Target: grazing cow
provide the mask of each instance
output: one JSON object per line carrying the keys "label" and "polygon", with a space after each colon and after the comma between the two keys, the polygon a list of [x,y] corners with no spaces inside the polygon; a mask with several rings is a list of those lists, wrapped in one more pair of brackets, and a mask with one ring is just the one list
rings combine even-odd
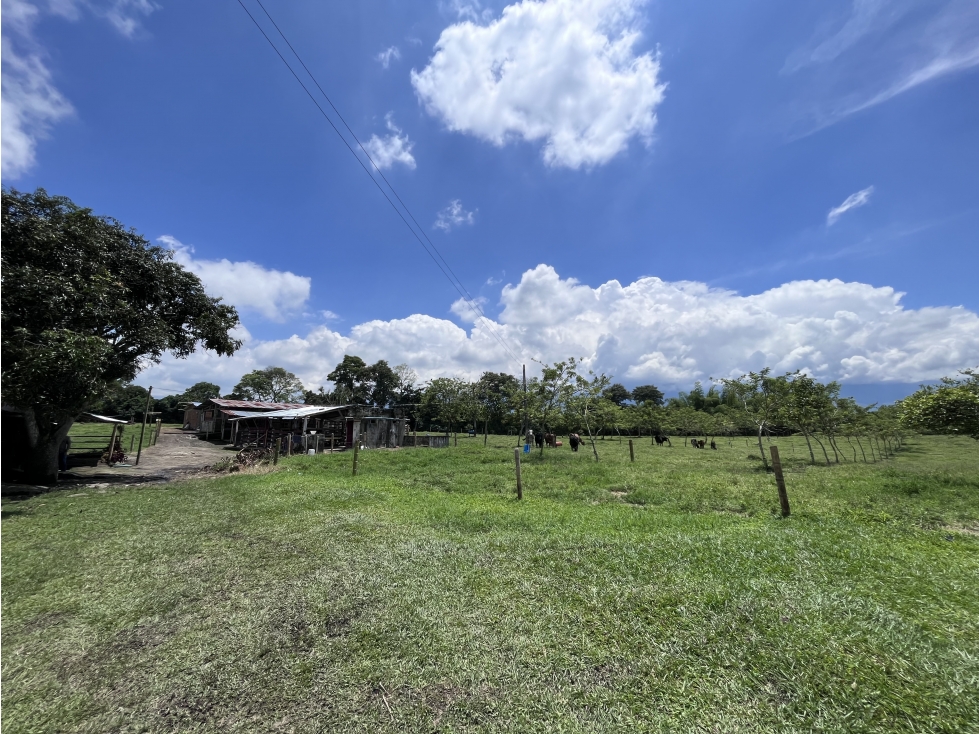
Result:
{"label": "grazing cow", "polygon": [[537,448],[542,448],[544,444],[545,437],[543,433],[535,434],[535,440]]}
{"label": "grazing cow", "polygon": [[698,440],[697,443],[697,447],[700,449],[704,449],[706,445],[706,441],[704,440]]}
{"label": "grazing cow", "polygon": [[670,444],[668,445],[672,446],[669,437],[661,434],[655,436],[654,439],[657,445]]}
{"label": "grazing cow", "polygon": [[697,448],[698,448],[698,440],[694,438],[692,438],[689,440],[692,447]]}
{"label": "grazing cow", "polygon": [[544,434],[545,445],[549,447],[556,447],[556,434],[551,433]]}
{"label": "grazing cow", "polygon": [[717,450],[717,446],[715,441],[713,438],[710,442],[710,446],[711,450]]}

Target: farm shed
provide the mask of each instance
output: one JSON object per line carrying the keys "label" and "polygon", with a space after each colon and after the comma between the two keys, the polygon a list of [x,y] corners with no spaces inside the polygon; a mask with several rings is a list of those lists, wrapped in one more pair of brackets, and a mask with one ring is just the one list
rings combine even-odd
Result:
{"label": "farm shed", "polygon": [[184,405],[183,430],[199,431],[201,419],[200,402],[191,402]]}
{"label": "farm shed", "polygon": [[[304,404],[239,400],[219,398],[212,398],[198,404],[196,409],[197,413],[197,426],[195,430],[206,438],[218,438],[224,440],[231,440],[233,426],[228,420],[240,412],[255,413],[260,414],[288,409],[306,408],[311,407]],[[189,416],[185,413],[185,422]]]}
{"label": "farm shed", "polygon": [[406,419],[397,416],[393,410],[379,409],[361,405],[338,406],[305,406],[269,412],[239,411],[229,420],[236,426],[232,429],[234,445],[255,444],[268,447],[280,438],[292,441],[293,450],[331,446],[338,449],[350,447],[357,441],[366,448],[391,448],[401,446],[404,438]]}

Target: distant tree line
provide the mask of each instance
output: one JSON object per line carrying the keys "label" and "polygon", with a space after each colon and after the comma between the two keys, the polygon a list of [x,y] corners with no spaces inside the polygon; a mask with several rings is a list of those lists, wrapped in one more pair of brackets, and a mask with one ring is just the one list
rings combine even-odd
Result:
{"label": "distant tree line", "polygon": [[[706,390],[700,381],[689,391],[667,399],[655,385],[642,385],[630,390],[603,374],[584,373],[576,359],[540,365],[540,374],[529,380],[525,391],[522,382],[510,374],[486,371],[476,381],[441,376],[419,385],[417,375],[406,363],[391,367],[384,359],[369,365],[359,357],[347,354],[328,376],[334,389],[307,389],[296,375],[278,366],[246,373],[226,398],[326,405],[367,405],[383,408],[398,406],[410,420],[413,431],[473,431],[480,434],[519,434],[529,428],[537,432],[564,434],[572,432],[588,435],[597,458],[595,441],[609,437],[666,435],[703,438],[705,442],[724,436],[755,436],[762,460],[767,461],[763,438],[797,433],[805,439],[812,464],[876,460],[893,452],[902,442],[907,431],[968,435],[979,440],[979,371],[964,370],[960,378],[945,378],[939,386],[927,386],[893,406],[860,406],[851,398],[841,396],[839,382],[823,383],[798,371],[774,376],[768,368],[736,378],[715,380]],[[114,383],[92,410],[109,415],[137,418],[145,408],[146,389],[131,384]],[[152,404],[164,422],[181,422],[186,404],[220,396],[219,386],[202,381],[180,394],[158,398]]]}

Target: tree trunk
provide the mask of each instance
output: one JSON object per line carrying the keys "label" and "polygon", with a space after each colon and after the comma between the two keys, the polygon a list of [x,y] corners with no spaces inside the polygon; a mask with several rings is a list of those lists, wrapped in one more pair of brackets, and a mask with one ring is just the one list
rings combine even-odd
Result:
{"label": "tree trunk", "polygon": [[58,454],[61,443],[69,431],[74,419],[68,416],[61,416],[56,427],[50,419],[39,424],[33,409],[25,409],[23,414],[27,435],[27,443],[28,449],[23,459],[24,480],[28,483],[48,486],[57,484],[59,471]]}
{"label": "tree trunk", "polygon": [[828,454],[823,443],[819,439],[814,433],[813,437],[819,445],[824,454],[827,467],[830,465],[830,461],[828,457]]}
{"label": "tree trunk", "polygon": [[586,427],[586,430],[588,433],[594,456],[596,462],[599,461],[599,456],[597,452],[597,447],[595,443],[594,437],[590,428],[590,424],[588,418],[587,407],[584,415]]}
{"label": "tree trunk", "polygon": [[857,443],[864,461],[864,463],[868,463],[867,461],[866,454],[864,450],[860,441],[859,436],[855,436]]}
{"label": "tree trunk", "polygon": [[488,442],[488,419],[484,420],[484,447],[486,447]]}
{"label": "tree trunk", "polygon": [[839,454],[836,447],[833,435],[829,432],[827,435],[827,440],[834,451],[834,460],[836,464],[840,464],[839,458]]}
{"label": "tree trunk", "polygon": [[757,436],[759,448],[762,460],[766,471],[768,471],[769,467],[767,457],[764,449],[764,445],[762,441],[762,436],[764,429],[764,423],[760,423],[758,427],[758,432]]}
{"label": "tree trunk", "polygon": [[[842,458],[844,463],[847,460],[844,453],[841,448],[839,448],[837,440],[835,436],[831,436],[831,440],[833,444],[834,448]],[[839,458],[836,462],[839,463]]]}
{"label": "tree trunk", "polygon": [[803,433],[806,440],[810,455],[812,465],[816,465],[816,461],[808,432],[809,431],[803,430]]}

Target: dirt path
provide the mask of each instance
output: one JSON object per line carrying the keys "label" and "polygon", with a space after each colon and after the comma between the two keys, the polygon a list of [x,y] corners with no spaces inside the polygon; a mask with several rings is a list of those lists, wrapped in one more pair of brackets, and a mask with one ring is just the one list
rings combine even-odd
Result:
{"label": "dirt path", "polygon": [[[74,467],[63,479],[86,483],[140,483],[150,481],[167,481],[198,473],[209,468],[221,460],[234,455],[232,451],[226,449],[222,446],[198,439],[197,434],[176,430],[164,430],[160,435],[156,445],[143,448],[138,466],[120,466],[109,467],[103,464],[93,467]],[[127,463],[134,464],[136,457],[134,452]]]}

